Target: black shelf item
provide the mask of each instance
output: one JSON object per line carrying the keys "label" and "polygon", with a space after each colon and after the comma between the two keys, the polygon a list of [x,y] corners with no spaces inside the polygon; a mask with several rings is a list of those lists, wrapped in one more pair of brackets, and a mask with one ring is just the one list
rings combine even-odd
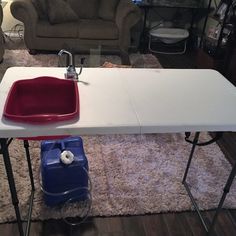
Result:
{"label": "black shelf item", "polygon": [[207,13],[205,18],[202,32],[201,37],[200,44],[200,48],[202,48],[203,44],[203,40],[205,35],[206,25],[207,25],[208,17],[210,10],[212,2],[212,0],[209,0],[207,9]]}
{"label": "black shelf item", "polygon": [[227,4],[223,19],[222,24],[220,35],[218,40],[216,50],[219,50],[219,48],[221,45],[223,37],[223,33],[226,25],[228,23],[227,20],[229,11],[232,4],[233,0],[228,0],[226,1],[227,0],[223,1],[226,3],[224,4]]}
{"label": "black shelf item", "polygon": [[[226,31],[228,31],[230,35],[230,29],[228,27],[230,23],[230,15],[233,14],[233,11],[230,11],[232,7],[234,0],[221,0],[215,11],[215,14],[211,15],[210,14],[211,10],[210,12],[212,1],[213,0],[209,0],[208,3],[208,13],[205,19],[201,37],[200,46],[200,48],[202,48],[210,55],[217,58],[224,56],[226,46],[226,42],[224,42],[223,37],[227,35]],[[215,41],[207,37],[205,32],[207,23],[210,17],[215,20],[217,21],[220,26],[220,30],[218,38]]]}

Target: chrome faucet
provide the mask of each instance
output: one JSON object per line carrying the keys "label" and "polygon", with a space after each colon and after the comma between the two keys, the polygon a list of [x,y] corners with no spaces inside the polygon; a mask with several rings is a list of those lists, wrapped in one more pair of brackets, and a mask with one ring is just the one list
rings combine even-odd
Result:
{"label": "chrome faucet", "polygon": [[80,75],[82,71],[84,60],[84,58],[81,59],[81,65],[79,73],[76,72],[76,68],[75,67],[72,53],[71,53],[68,51],[64,49],[63,49],[59,51],[58,55],[61,56],[62,56],[63,53],[67,54],[67,55],[69,59],[68,62],[69,60],[69,66],[68,64],[67,70],[65,74],[65,78],[74,80],[78,80],[78,75]]}

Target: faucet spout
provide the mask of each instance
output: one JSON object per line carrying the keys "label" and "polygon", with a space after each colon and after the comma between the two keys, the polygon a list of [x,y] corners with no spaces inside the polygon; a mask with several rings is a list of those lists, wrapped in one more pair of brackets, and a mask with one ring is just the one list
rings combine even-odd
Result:
{"label": "faucet spout", "polygon": [[68,55],[69,59],[69,66],[73,66],[73,58],[72,53],[71,53],[68,51],[64,49],[61,49],[58,54],[60,56],[62,56],[63,53]]}
{"label": "faucet spout", "polygon": [[73,56],[72,53],[71,53],[68,51],[64,49],[63,49],[59,51],[58,55],[61,56],[62,56],[63,53],[68,55],[69,61],[69,65],[65,74],[65,78],[70,79],[78,80],[78,74],[77,74],[73,60]]}

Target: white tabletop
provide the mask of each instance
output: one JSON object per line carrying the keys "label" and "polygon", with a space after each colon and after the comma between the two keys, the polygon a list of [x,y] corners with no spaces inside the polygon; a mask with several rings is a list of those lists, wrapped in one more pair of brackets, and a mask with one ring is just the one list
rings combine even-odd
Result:
{"label": "white tabletop", "polygon": [[0,85],[0,137],[30,137],[46,135],[59,135],[68,134],[72,135],[95,134],[105,134],[122,133],[126,134],[179,132],[192,131],[236,131],[236,88],[220,74],[213,70],[159,69],[133,69],[112,68],[108,69],[102,68],[84,68],[79,80],[89,83],[79,83],[80,104],[80,119],[76,121],[72,121],[47,125],[34,125],[12,122],[6,119],[2,116],[4,104],[9,90],[14,81],[22,79],[29,79],[41,76],[54,76],[63,79],[65,68],[19,67],[11,67],[5,74]]}

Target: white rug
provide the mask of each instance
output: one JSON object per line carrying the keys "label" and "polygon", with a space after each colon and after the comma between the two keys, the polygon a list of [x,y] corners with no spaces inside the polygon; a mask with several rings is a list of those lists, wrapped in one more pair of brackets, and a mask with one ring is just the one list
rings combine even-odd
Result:
{"label": "white rug", "polygon": [[[163,134],[153,135],[111,135],[103,136],[83,137],[86,154],[89,162],[90,175],[92,180],[93,186],[92,195],[93,201],[91,215],[96,216],[133,215],[140,214],[166,212],[175,212],[189,210],[193,209],[184,187],[181,183],[191,147],[191,145],[185,142],[183,134]],[[201,209],[211,209],[216,207],[231,168],[220,149],[216,144],[203,147],[198,147],[190,170],[188,179],[193,193],[199,203]],[[23,217],[25,217],[27,208],[28,198],[30,191],[30,185],[27,170],[27,166],[23,148],[18,140],[10,144],[10,153]],[[36,186],[36,190],[33,211],[33,219],[61,218],[59,209],[52,209],[45,206],[43,200],[39,185],[38,174],[40,155],[39,142],[30,142],[30,148],[31,156]],[[0,174],[1,178],[0,185],[0,222],[11,221],[15,219],[14,214],[14,210],[11,204],[9,190],[2,158],[0,158]],[[225,207],[230,208],[236,208],[236,185],[234,183],[230,192],[226,199]],[[76,216],[78,213],[78,204],[64,212],[67,216]],[[202,134],[201,141],[205,140],[209,138],[206,134]]]}

